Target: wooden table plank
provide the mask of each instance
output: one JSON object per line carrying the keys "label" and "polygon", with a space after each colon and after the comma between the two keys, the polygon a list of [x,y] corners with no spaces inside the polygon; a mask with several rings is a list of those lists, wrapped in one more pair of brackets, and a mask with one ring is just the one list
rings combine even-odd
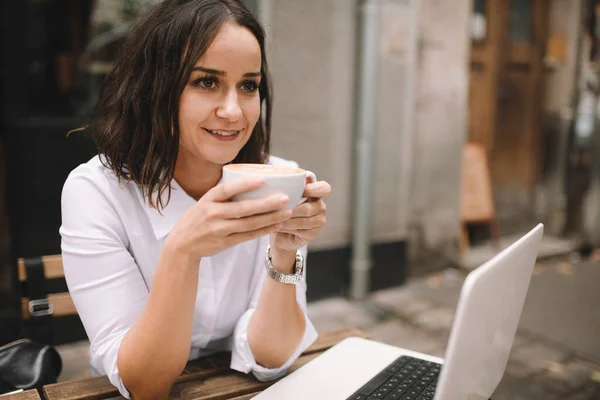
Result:
{"label": "wooden table plank", "polygon": [[[230,353],[221,353],[198,360],[190,361],[174,386],[170,398],[179,399],[184,393],[187,399],[221,399],[234,398],[263,390],[274,382],[260,382],[251,376],[239,373],[230,369]],[[107,377],[103,376],[59,383],[45,386],[44,391],[47,400],[81,400],[122,399],[115,387],[110,384]],[[354,336],[363,337],[367,336],[361,331],[353,328],[341,329],[341,330],[322,332],[315,343],[309,347],[290,369],[290,372],[300,367],[320,353],[348,337]],[[210,391],[216,391],[221,394],[216,397],[212,395]]]}
{"label": "wooden table plank", "polygon": [[[277,381],[260,382],[251,375],[243,374],[235,371],[231,371],[227,373],[201,380],[196,380],[179,383],[174,386],[169,395],[169,400],[218,400],[235,398],[262,391]],[[304,365],[321,354],[321,352],[317,352],[301,356],[289,369],[290,373]]]}
{"label": "wooden table plank", "polygon": [[95,377],[63,382],[55,384],[47,385],[43,387],[44,394],[47,400],[69,399],[69,400],[92,399],[105,399],[119,394],[118,390],[112,385],[106,376]]}
{"label": "wooden table plank", "polygon": [[228,400],[248,400],[261,393],[259,392],[249,394],[240,396],[230,399]]}
{"label": "wooden table plank", "polygon": [[37,390],[33,389],[29,390],[11,394],[3,395],[0,398],[3,400],[41,400],[41,398],[38,393]]}

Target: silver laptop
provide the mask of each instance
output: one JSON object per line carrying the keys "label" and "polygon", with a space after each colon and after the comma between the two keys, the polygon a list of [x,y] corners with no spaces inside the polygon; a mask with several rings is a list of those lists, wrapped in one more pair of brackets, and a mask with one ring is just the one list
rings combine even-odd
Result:
{"label": "silver laptop", "polygon": [[405,400],[486,400],[491,397],[504,373],[527,293],[543,232],[543,225],[539,224],[533,230],[489,261],[470,273],[463,284],[444,359],[365,339],[353,337],[344,340],[256,396],[255,400],[304,400],[309,399],[346,400],[396,399]]}

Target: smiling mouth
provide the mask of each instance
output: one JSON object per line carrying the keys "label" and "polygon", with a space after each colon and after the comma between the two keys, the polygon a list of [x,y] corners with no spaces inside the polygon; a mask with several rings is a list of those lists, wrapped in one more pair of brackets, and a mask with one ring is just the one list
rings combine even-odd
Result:
{"label": "smiling mouth", "polygon": [[232,137],[237,135],[243,130],[211,130],[206,128],[202,128],[207,132],[220,137]]}

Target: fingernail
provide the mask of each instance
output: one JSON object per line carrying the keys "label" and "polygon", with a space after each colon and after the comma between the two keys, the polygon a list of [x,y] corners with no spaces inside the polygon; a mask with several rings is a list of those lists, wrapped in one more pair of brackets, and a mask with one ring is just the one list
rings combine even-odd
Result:
{"label": "fingernail", "polygon": [[287,195],[283,195],[279,197],[279,200],[281,204],[285,204],[289,201],[289,197]]}

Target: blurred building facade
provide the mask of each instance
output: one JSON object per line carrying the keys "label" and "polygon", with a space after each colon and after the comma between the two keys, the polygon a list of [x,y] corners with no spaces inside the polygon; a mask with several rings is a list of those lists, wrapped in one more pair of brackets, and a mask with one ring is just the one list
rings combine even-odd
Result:
{"label": "blurred building facade", "polygon": [[[408,243],[407,258],[453,258],[460,227],[461,154],[466,141],[482,142],[487,148],[496,213],[501,233],[512,233],[536,221],[547,222],[550,233],[561,234],[578,205],[569,210],[568,161],[572,146],[573,126],[577,112],[581,59],[585,57],[585,11],[594,7],[591,1],[572,0],[495,1],[491,0],[381,0],[380,66],[379,75],[378,127],[376,137],[372,239],[375,243]],[[336,190],[329,201],[329,224],[315,246],[326,249],[347,246],[352,229],[353,135],[356,110],[354,100],[358,67],[356,61],[359,9],[342,0],[287,1],[263,0],[258,5],[271,39],[270,57],[276,86],[274,150],[305,165],[332,183]]]}

